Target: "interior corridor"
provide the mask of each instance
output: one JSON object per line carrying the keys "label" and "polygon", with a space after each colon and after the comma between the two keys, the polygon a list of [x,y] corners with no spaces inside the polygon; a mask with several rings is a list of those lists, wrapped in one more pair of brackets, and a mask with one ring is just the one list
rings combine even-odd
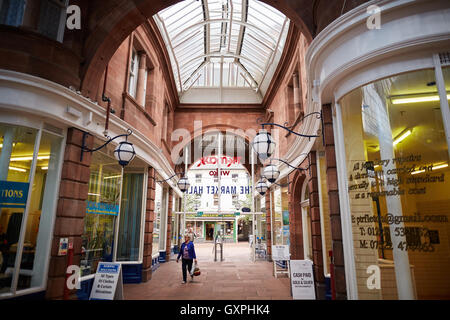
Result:
{"label": "interior corridor", "polygon": [[162,264],[153,274],[151,281],[139,284],[124,284],[124,298],[128,300],[291,300],[289,278],[283,274],[276,279],[273,275],[273,263],[265,261],[250,261],[249,245],[246,241],[240,243],[224,243],[224,261],[214,262],[213,243],[194,243],[198,262],[201,272],[200,276],[194,277],[194,281],[182,285],[181,261],[176,264],[176,256],[172,255],[170,261]]}

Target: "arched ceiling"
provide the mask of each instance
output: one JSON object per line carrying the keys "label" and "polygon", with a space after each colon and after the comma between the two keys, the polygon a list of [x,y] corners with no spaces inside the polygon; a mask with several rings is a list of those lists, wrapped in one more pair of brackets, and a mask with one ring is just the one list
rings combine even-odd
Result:
{"label": "arched ceiling", "polygon": [[274,8],[262,2],[255,0],[187,0],[176,4],[159,12],[154,18],[164,39],[171,61],[177,88],[180,95],[192,87],[229,87],[246,88],[259,91],[263,82],[270,82],[269,69],[277,66],[286,38],[290,20],[283,14]]}

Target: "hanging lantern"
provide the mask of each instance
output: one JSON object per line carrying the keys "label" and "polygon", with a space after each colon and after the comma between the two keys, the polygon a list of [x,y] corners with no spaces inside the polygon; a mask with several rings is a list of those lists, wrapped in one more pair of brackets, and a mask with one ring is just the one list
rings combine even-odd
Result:
{"label": "hanging lantern", "polygon": [[180,190],[184,193],[185,192],[189,189],[190,184],[187,177],[183,176],[185,177],[180,178],[180,180],[178,182],[178,186]]}
{"label": "hanging lantern", "polygon": [[133,160],[136,154],[134,148],[132,144],[126,141],[124,141],[119,143],[118,147],[115,149],[114,154],[115,158],[118,160],[120,165],[124,167],[130,162]]}
{"label": "hanging lantern", "polygon": [[259,180],[256,185],[256,189],[260,194],[260,195],[264,196],[268,188],[267,184],[263,180]]}
{"label": "hanging lantern", "polygon": [[274,142],[270,133],[269,133],[265,130],[261,130],[255,137],[252,143],[252,146],[254,150],[258,155],[262,162],[271,157],[275,150],[276,143]]}
{"label": "hanging lantern", "polygon": [[278,178],[280,174],[280,172],[277,166],[273,165],[270,165],[266,167],[265,166],[263,174],[266,179],[271,183],[274,183]]}

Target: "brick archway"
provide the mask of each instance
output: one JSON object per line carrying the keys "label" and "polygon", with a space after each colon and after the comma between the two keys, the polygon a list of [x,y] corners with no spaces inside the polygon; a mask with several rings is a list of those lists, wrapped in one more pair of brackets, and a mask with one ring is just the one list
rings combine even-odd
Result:
{"label": "brick archway", "polygon": [[[245,144],[245,159],[241,159],[243,165],[250,174],[251,172],[251,168],[250,155],[249,150],[252,137],[245,136],[242,131],[237,130],[234,134],[227,130],[234,130],[239,129],[238,127],[225,125],[211,125],[209,126],[203,127],[201,132],[197,132],[191,131],[190,134],[191,139],[184,144],[180,150],[178,156],[179,159],[184,159],[183,151],[184,147],[188,146],[190,151],[189,155],[191,162],[188,167],[192,165],[195,161],[199,160],[194,150],[195,146],[196,139],[205,135],[209,133],[216,133],[221,132],[223,135],[228,134],[232,134],[239,138],[243,139]],[[261,161],[256,157],[255,170],[255,177],[262,165]],[[176,172],[184,172],[184,162],[182,164],[178,164],[174,167]],[[210,154],[215,156],[215,151]]]}
{"label": "brick archway", "polygon": [[296,170],[292,175],[292,181],[290,186],[289,199],[290,235],[290,247],[291,259],[305,259],[304,254],[302,208],[301,204],[305,181],[307,183],[309,194],[309,211],[311,219],[309,241],[312,241],[312,254],[315,285],[317,298],[322,300],[325,299],[325,280],[324,275],[321,230],[320,209],[319,190],[317,172],[316,152],[312,151],[300,166],[307,170],[301,171]]}

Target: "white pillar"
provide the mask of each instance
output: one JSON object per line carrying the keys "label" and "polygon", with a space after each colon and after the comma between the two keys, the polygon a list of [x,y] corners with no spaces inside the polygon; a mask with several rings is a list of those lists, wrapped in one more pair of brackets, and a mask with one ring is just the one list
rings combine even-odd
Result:
{"label": "white pillar", "polygon": [[14,135],[15,137],[14,129],[10,127],[7,127],[4,134],[3,139],[3,146],[1,150],[0,159],[0,180],[6,181],[8,176],[9,167],[11,155],[12,154]]}
{"label": "white pillar", "polygon": [[[390,176],[394,179],[398,179],[397,174],[387,174],[387,172],[395,172],[396,166],[392,159],[396,158],[394,150],[391,125],[387,109],[384,98],[379,96],[377,91],[373,84],[363,88],[369,92],[365,92],[364,96],[369,96],[373,98],[371,107],[376,108],[375,113],[377,117],[378,134],[380,150],[380,158],[384,160],[390,160],[388,164],[382,167],[384,176]],[[415,299],[410,266],[409,261],[408,251],[399,249],[398,246],[401,242],[406,242],[406,236],[396,236],[395,228],[404,228],[403,221],[400,224],[389,224],[392,244],[398,295],[399,300],[410,300]],[[387,212],[395,217],[402,217],[402,207],[401,200],[399,195],[386,196]],[[385,184],[385,191],[394,191],[396,187],[389,184]]]}

